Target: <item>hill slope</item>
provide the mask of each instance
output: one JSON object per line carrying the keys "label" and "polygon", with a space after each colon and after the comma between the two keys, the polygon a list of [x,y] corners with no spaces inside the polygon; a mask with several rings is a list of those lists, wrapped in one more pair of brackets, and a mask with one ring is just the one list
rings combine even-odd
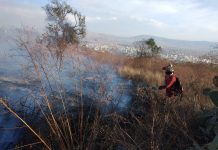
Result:
{"label": "hill slope", "polygon": [[195,41],[179,40],[171,39],[160,37],[149,35],[142,35],[130,37],[121,37],[112,35],[96,33],[88,33],[85,39],[88,43],[91,43],[109,45],[117,44],[120,45],[126,45],[131,46],[133,42],[144,39],[154,38],[157,43],[157,44],[161,46],[165,52],[169,53],[170,52],[181,52],[187,55],[199,56],[205,54],[214,49],[214,48],[217,44],[216,42],[200,41]]}

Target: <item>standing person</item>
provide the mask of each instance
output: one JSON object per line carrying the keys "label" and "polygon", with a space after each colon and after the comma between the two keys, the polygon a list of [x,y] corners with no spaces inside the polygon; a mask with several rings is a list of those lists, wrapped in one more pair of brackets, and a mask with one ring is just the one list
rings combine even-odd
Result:
{"label": "standing person", "polygon": [[166,94],[168,97],[172,97],[174,94],[174,84],[175,84],[177,79],[175,74],[174,71],[173,66],[174,65],[170,64],[167,66],[162,68],[164,71],[165,69],[165,84],[159,87],[159,90],[166,89]]}

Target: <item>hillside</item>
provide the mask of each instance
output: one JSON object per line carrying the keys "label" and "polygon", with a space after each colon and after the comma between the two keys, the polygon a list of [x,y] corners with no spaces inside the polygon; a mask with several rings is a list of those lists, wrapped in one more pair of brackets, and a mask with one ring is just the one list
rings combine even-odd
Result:
{"label": "hillside", "polygon": [[171,52],[178,53],[182,53],[186,55],[199,56],[207,53],[214,49],[214,48],[217,44],[216,42],[202,41],[196,41],[178,40],[165,38],[156,36],[148,35],[141,35],[130,37],[122,37],[111,35],[97,33],[93,33],[89,32],[86,37],[85,40],[86,41],[89,43],[91,43],[103,45],[115,45],[115,44],[123,46],[132,46],[133,42],[144,39],[154,38],[157,44],[162,47],[165,53],[169,53]]}

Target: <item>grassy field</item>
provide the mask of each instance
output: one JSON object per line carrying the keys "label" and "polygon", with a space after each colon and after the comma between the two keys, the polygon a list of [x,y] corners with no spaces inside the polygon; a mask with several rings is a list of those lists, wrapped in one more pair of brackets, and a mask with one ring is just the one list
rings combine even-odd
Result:
{"label": "grassy field", "polygon": [[[111,111],[106,115],[102,113],[99,108],[94,105],[88,106],[80,102],[82,96],[78,95],[74,95],[66,102],[66,98],[59,99],[53,96],[43,95],[45,102],[43,106],[36,109],[37,113],[42,112],[40,118],[32,121],[32,115],[18,113],[24,120],[30,130],[26,130],[18,146],[24,146],[28,149],[61,149],[65,150],[80,149],[80,150],[87,149],[111,149],[118,150],[122,149],[139,150],[145,149],[152,150],[172,150],[177,149],[182,150],[192,148],[198,149],[212,141],[215,135],[211,131],[206,134],[207,126],[204,124],[206,120],[199,119],[199,114],[205,111],[214,112],[214,106],[210,99],[206,97],[202,94],[203,89],[209,87],[213,87],[212,80],[214,76],[218,74],[218,66],[209,64],[176,63],[156,57],[151,58],[136,58],[124,56],[119,56],[106,52],[98,52],[90,50],[78,52],[96,60],[101,64],[108,64],[112,65],[119,75],[126,79],[131,79],[134,85],[132,90],[133,98],[128,112],[124,114]],[[164,72],[160,69],[171,62],[175,67],[175,71],[177,75],[181,80],[184,88],[184,95],[182,99],[177,97],[170,98],[166,98],[164,91],[153,90],[149,88],[153,86],[157,87],[163,83],[164,77]],[[77,101],[80,107],[73,107],[69,105],[71,101]],[[148,83],[148,88],[140,85],[144,82]]]}
{"label": "grassy field", "polygon": [[201,64],[189,63],[190,62],[184,63],[178,63],[157,57],[158,58],[136,58],[121,56],[115,56],[107,52],[101,53],[103,52],[95,52],[93,51],[88,54],[89,55],[102,63],[112,64],[116,69],[120,75],[124,77],[132,80],[138,82],[146,81],[150,86],[154,86],[156,87],[163,84],[164,80],[164,72],[161,67],[168,65],[170,63],[174,64],[175,73],[181,81],[184,88],[184,96],[191,98],[196,100],[202,108],[206,107],[210,108],[214,106],[213,105],[208,98],[204,96],[202,92],[204,88],[208,87],[213,88],[214,86],[212,81],[214,76],[218,74],[218,65],[199,63]]}

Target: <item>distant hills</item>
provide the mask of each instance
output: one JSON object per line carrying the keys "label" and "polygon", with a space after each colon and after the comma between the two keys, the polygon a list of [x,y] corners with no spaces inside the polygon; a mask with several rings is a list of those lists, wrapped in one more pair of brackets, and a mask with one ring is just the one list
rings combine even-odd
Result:
{"label": "distant hills", "polygon": [[[87,43],[92,44],[93,47],[101,45],[108,48],[113,47],[110,49],[115,49],[116,51],[116,48],[123,49],[127,47],[133,47],[133,43],[140,40],[144,39],[146,40],[150,38],[154,38],[157,44],[163,48],[163,53],[166,54],[180,54],[194,56],[211,55],[211,52],[218,51],[218,42],[200,41],[177,40],[161,37],[149,35],[141,35],[129,37],[125,37],[98,33],[88,32],[84,40]],[[14,29],[0,27],[0,43],[4,43],[13,37],[15,39],[18,34],[18,33],[22,34],[22,30],[17,28],[12,28]],[[39,34],[34,31],[33,32],[33,36],[35,36]]]}
{"label": "distant hills", "polygon": [[134,43],[133,42],[144,39],[146,40],[150,38],[154,38],[157,44],[162,47],[165,53],[182,53],[186,55],[199,56],[209,53],[211,51],[213,51],[218,44],[218,42],[198,41],[178,40],[160,37],[156,36],[148,35],[143,35],[128,37],[121,37],[112,35],[96,33],[88,33],[85,39],[88,43],[102,44],[109,45],[115,44],[120,45],[125,45],[130,46]]}

